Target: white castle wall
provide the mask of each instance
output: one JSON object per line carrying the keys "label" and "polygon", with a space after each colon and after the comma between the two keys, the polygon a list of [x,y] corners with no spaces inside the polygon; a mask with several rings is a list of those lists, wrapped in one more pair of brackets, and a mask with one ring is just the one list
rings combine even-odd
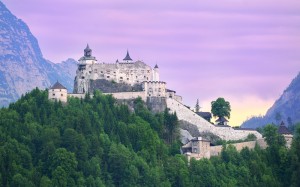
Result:
{"label": "white castle wall", "polygon": [[[139,97],[141,97],[143,101],[145,101],[146,103],[147,98],[145,94],[145,92],[121,92],[117,93],[102,93],[105,95],[112,95],[114,98],[122,100],[125,99],[125,100],[128,99],[135,99]],[[69,97],[73,97],[83,99],[85,96],[85,94],[68,94]],[[93,97],[92,93],[90,96],[91,97]]]}
{"label": "white castle wall", "polygon": [[157,81],[148,81],[143,83],[143,87],[146,95],[149,97],[154,97],[152,96],[159,97],[166,97],[166,84],[165,82]]}
{"label": "white castle wall", "polygon": [[118,83],[126,83],[132,85],[146,81],[158,81],[159,77],[158,70],[157,68],[153,69],[141,61],[132,62],[128,63],[114,63],[110,64],[102,63],[95,63],[95,61],[87,63],[83,60],[78,64],[78,68],[76,72],[75,85],[74,89],[75,93],[85,93],[89,91],[89,81],[92,80],[103,79],[111,81],[114,81]]}
{"label": "white castle wall", "polygon": [[[85,94],[68,94],[68,97],[73,97],[77,98],[82,99],[85,97]],[[93,95],[90,96],[93,97]]]}
{"label": "white castle wall", "polygon": [[[197,160],[204,158],[209,158],[212,156],[219,156],[221,153],[223,146],[224,145],[212,146],[208,145],[210,144],[206,144],[206,146],[202,146],[200,150],[200,153],[189,152],[185,153],[189,161],[191,158],[195,158]],[[254,149],[257,143],[262,149],[265,149],[267,146],[266,141],[265,143],[264,139],[258,139],[260,140],[244,142],[231,144],[227,144],[226,146],[227,146],[231,145],[235,147],[237,151],[241,151],[244,148]],[[203,143],[205,143],[206,142],[202,142]],[[200,143],[201,143],[201,141],[199,142]]]}
{"label": "white castle wall", "polygon": [[217,126],[213,125],[189,109],[179,102],[172,98],[167,98],[167,106],[170,110],[172,112],[176,112],[177,116],[179,120],[183,120],[195,125],[196,125],[200,132],[205,132],[207,131],[212,133],[218,136],[222,139],[227,140],[235,140],[244,139],[250,134],[254,134],[258,139],[262,138],[262,135],[256,131],[250,130],[236,130],[231,127],[229,127]]}
{"label": "white castle wall", "polygon": [[145,101],[146,103],[147,97],[145,94],[145,92],[120,92],[118,93],[104,93],[105,95],[109,95],[109,94],[113,95],[114,98],[122,100],[125,99],[125,100],[128,99],[135,99],[139,97],[141,97],[143,101]]}
{"label": "white castle wall", "polygon": [[67,102],[67,90],[65,89],[49,89],[48,94],[48,99],[50,100],[54,100],[63,102]]}

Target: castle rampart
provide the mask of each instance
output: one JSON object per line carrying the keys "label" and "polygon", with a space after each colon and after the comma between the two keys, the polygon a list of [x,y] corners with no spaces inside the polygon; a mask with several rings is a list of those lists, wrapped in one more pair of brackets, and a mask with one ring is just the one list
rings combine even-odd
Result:
{"label": "castle rampart", "polygon": [[167,106],[170,110],[172,112],[176,112],[177,116],[179,120],[183,120],[195,125],[196,125],[199,130],[199,132],[205,132],[207,131],[212,133],[220,137],[221,139],[226,140],[234,140],[245,139],[250,134],[254,134],[258,139],[262,138],[262,135],[256,131],[250,130],[236,130],[229,126],[216,126],[210,123],[189,109],[181,103],[171,98],[167,98]]}

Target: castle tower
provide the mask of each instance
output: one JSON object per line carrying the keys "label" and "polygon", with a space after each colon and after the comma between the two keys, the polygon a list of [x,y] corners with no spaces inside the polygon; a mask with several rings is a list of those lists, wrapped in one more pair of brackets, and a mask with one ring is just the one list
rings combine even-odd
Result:
{"label": "castle tower", "polygon": [[76,72],[76,75],[74,83],[74,93],[82,94],[83,93],[87,93],[89,90],[90,79],[93,77],[94,73],[93,74],[94,65],[95,65],[97,60],[96,59],[93,55],[92,57],[92,50],[89,46],[88,43],[86,47],[84,50],[84,56],[79,59],[78,68]]}
{"label": "castle tower", "polygon": [[88,44],[87,44],[86,48],[84,50],[84,56],[79,59],[79,64],[85,65],[88,64],[93,64],[97,61],[95,57],[92,56],[92,48],[91,50]]}
{"label": "castle tower", "polygon": [[56,101],[67,102],[67,89],[57,81],[50,89],[49,87],[48,94],[48,99],[51,100],[55,101],[56,99]]}
{"label": "castle tower", "polygon": [[159,69],[157,64],[156,64],[153,70],[153,81],[159,81]]}
{"label": "castle tower", "polygon": [[127,49],[127,53],[124,59],[122,60],[125,62],[132,62],[133,61],[130,56],[128,51]]}

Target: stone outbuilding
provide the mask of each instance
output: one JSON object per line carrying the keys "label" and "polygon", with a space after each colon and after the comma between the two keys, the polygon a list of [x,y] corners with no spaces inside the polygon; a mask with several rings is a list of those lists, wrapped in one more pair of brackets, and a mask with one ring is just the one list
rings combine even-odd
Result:
{"label": "stone outbuilding", "polygon": [[53,86],[49,88],[48,95],[48,99],[51,100],[55,101],[56,99],[56,101],[67,102],[67,98],[68,94],[67,93],[67,89],[61,84],[57,81]]}
{"label": "stone outbuilding", "polygon": [[284,137],[286,141],[286,145],[289,149],[290,147],[292,142],[293,136],[291,132],[285,125],[283,121],[282,121],[278,129],[278,133],[284,136]]}
{"label": "stone outbuilding", "polygon": [[205,139],[201,137],[196,137],[192,139],[189,142],[181,147],[181,153],[185,155],[188,159],[189,161],[191,158],[195,158],[197,160],[201,159],[202,158],[210,158],[210,141]]}

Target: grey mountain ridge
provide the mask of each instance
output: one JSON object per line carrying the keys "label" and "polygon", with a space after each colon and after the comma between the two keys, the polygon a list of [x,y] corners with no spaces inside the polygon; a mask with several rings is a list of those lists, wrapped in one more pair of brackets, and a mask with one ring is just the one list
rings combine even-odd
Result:
{"label": "grey mountain ridge", "polygon": [[[290,123],[294,124],[298,122],[300,122],[300,72],[292,81],[290,84],[280,97],[267,112],[265,116],[255,117],[253,117],[246,121],[242,124],[242,127],[247,128],[255,128],[265,126],[263,125],[274,123],[272,124],[280,125],[281,121],[283,121],[286,125],[290,125]],[[287,119],[290,118],[290,121]]]}
{"label": "grey mountain ridge", "polygon": [[28,26],[23,21],[12,14],[1,1],[0,4],[0,106],[6,106],[10,103],[17,100],[21,95],[37,87],[41,89],[48,88],[58,80],[64,85],[66,86],[69,91],[72,91],[73,85],[73,80],[75,76],[77,65],[75,60],[69,59],[61,63],[56,64],[44,58],[41,51],[36,38],[32,34]]}

